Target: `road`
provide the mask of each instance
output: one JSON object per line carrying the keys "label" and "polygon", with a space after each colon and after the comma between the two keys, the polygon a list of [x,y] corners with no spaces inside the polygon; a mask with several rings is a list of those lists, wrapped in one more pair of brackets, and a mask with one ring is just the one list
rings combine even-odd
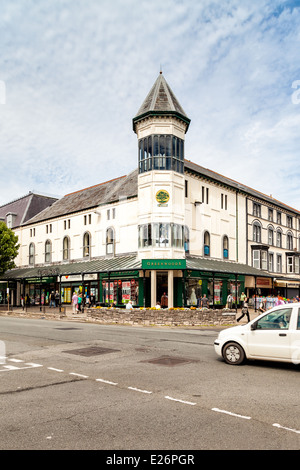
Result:
{"label": "road", "polygon": [[132,449],[191,450],[300,449],[300,431],[299,366],[278,363],[254,362],[238,367],[227,365],[215,355],[213,343],[218,331],[213,329],[188,329],[112,326],[66,321],[56,321],[6,317],[0,317],[0,340],[6,354],[0,365],[0,385],[1,435],[0,450],[21,449],[75,449]]}

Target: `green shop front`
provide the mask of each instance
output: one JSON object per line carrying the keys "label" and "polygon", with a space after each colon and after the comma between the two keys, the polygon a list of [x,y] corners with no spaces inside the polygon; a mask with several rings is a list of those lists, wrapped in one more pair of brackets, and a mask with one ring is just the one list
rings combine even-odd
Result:
{"label": "green shop front", "polygon": [[228,294],[233,296],[233,306],[238,306],[240,297],[245,288],[245,277],[253,276],[255,285],[257,277],[269,276],[254,268],[238,263],[214,260],[208,258],[189,256],[184,259],[140,259],[135,255],[93,260],[75,263],[61,264],[49,267],[23,268],[17,268],[4,274],[1,280],[8,282],[10,287],[16,292],[14,305],[20,305],[21,295],[28,294],[31,303],[39,305],[48,305],[50,291],[59,291],[61,304],[70,304],[73,292],[79,292],[93,297],[96,305],[114,305],[123,308],[129,301],[136,307],[155,307],[165,294],[168,298],[168,307],[195,307],[199,304],[199,300],[205,294],[209,301],[210,306],[217,308],[226,307]]}

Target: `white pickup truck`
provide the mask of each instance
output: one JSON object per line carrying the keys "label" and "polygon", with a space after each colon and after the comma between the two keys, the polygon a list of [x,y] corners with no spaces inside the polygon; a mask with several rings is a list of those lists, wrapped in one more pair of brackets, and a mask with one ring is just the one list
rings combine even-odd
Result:
{"label": "white pickup truck", "polygon": [[240,325],[223,330],[219,334],[218,338],[214,343],[216,353],[224,359],[228,364],[237,365],[244,363],[246,359],[259,359],[286,362],[290,362],[296,364],[300,364],[300,303],[291,303],[275,307],[260,315],[255,319],[244,325]]}

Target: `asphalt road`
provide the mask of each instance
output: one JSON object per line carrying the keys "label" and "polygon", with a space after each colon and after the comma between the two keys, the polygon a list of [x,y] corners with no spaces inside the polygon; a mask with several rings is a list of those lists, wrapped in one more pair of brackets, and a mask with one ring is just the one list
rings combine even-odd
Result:
{"label": "asphalt road", "polygon": [[213,329],[177,329],[97,325],[77,322],[0,317],[0,345],[6,356],[0,365],[0,449],[50,449],[114,449],[191,450],[300,449],[300,429],[299,366],[255,361],[239,367],[227,365],[215,355],[213,343],[218,331]]}

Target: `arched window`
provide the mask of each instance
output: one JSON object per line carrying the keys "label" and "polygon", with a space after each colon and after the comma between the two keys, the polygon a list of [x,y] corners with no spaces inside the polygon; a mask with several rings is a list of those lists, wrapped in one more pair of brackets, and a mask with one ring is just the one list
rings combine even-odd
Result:
{"label": "arched window", "polygon": [[114,229],[110,227],[106,231],[106,254],[114,254],[114,244],[115,242]]}
{"label": "arched window", "polygon": [[253,224],[253,241],[256,242],[260,243],[261,241],[261,224],[260,226],[259,222],[255,221]]}
{"label": "arched window", "polygon": [[274,245],[274,230],[272,226],[269,226],[268,229],[268,244],[272,246]]}
{"label": "arched window", "polygon": [[290,232],[288,232],[286,238],[286,248],[289,250],[293,250],[293,234]]}
{"label": "arched window", "polygon": [[35,247],[34,243],[30,243],[29,248],[29,265],[34,265],[35,259]]}
{"label": "arched window", "polygon": [[91,236],[89,232],[85,232],[84,236],[83,237],[83,257],[90,257],[91,253]]}
{"label": "arched window", "polygon": [[63,240],[63,260],[69,260],[70,256],[70,240],[68,236],[65,236]]}
{"label": "arched window", "polygon": [[281,248],[282,246],[282,233],[281,229],[277,229],[276,236],[276,246]]}
{"label": "arched window", "polygon": [[46,263],[50,263],[51,261],[52,249],[52,245],[50,240],[47,240],[45,243],[45,261]]}
{"label": "arched window", "polygon": [[210,256],[210,235],[208,231],[207,230],[204,234],[204,255],[206,256]]}
{"label": "arched window", "polygon": [[223,238],[223,257],[224,259],[228,259],[229,257],[229,240],[227,236],[225,235]]}

